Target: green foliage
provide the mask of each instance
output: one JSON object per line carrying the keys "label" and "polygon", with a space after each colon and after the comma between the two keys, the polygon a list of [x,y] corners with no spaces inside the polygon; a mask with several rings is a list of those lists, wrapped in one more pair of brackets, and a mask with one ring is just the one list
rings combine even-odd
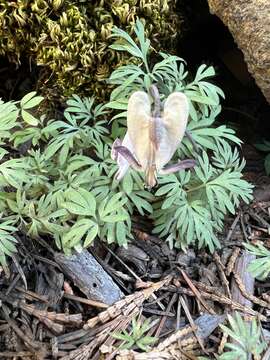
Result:
{"label": "green foliage", "polygon": [[227,143],[221,142],[214,151],[213,162],[216,166],[211,165],[206,152],[202,152],[202,156],[198,157],[198,163],[193,174],[189,172],[180,172],[177,174],[172,174],[160,179],[160,186],[155,195],[162,199],[158,210],[154,214],[156,222],[155,232],[167,237],[173,246],[173,241],[182,246],[196,243],[198,241],[199,247],[203,247],[208,246],[212,253],[219,244],[215,231],[221,231],[225,214],[228,212],[234,213],[240,199],[248,202],[251,197],[251,192],[250,185],[245,181],[241,179],[241,169],[243,164],[240,165],[238,160],[232,163],[229,158],[234,155]]}
{"label": "green foliage", "polygon": [[[200,66],[193,81],[189,81],[189,75],[185,68],[185,61],[181,58],[177,56],[173,56],[160,52],[159,55],[161,60],[150,68],[150,47],[149,40],[144,37],[144,25],[138,20],[137,21],[134,30],[138,40],[137,43],[125,32],[117,28],[113,28],[112,33],[112,37],[117,39],[111,47],[116,50],[128,52],[132,56],[137,58],[137,65],[133,64],[125,65],[118,68],[111,74],[109,81],[110,84],[118,85],[112,92],[108,107],[120,110],[126,110],[129,97],[132,92],[136,90],[141,90],[148,91],[152,83],[157,83],[159,87],[161,95],[163,99],[171,93],[175,91],[181,91],[185,93],[190,101],[190,113],[191,119],[195,121],[202,120],[207,121],[207,127],[211,125],[220,111],[219,96],[224,97],[224,94],[220,88],[205,80],[215,75],[214,67],[208,67],[204,64]],[[219,127],[219,133],[225,137],[234,141],[236,140],[232,130],[228,129],[224,126]],[[117,119],[125,116],[125,112],[117,115]],[[201,133],[198,128],[198,136]],[[192,127],[197,124],[191,123]],[[202,135],[206,135],[206,130]],[[210,141],[207,145],[211,146]]]}
{"label": "green foliage", "polygon": [[150,322],[148,318],[144,322],[138,321],[134,318],[133,320],[132,318],[132,324],[131,329],[129,334],[125,329],[123,332],[119,333],[112,334],[113,337],[119,340],[122,340],[123,342],[120,348],[125,349],[129,349],[133,348],[134,349],[138,348],[144,351],[148,351],[150,350],[150,346],[154,344],[158,339],[154,337],[148,336],[145,335],[149,329],[150,327]]}
{"label": "green foliage", "polygon": [[0,263],[4,266],[6,266],[6,255],[11,256],[15,251],[16,253],[16,248],[15,243],[16,245],[17,241],[13,234],[16,232],[16,227],[12,226],[13,222],[12,220],[5,220],[7,221],[2,221],[0,224]]}
{"label": "green foliage", "polygon": [[[68,100],[66,108],[61,119],[48,119],[44,116],[33,116],[42,99],[33,92],[28,94],[19,102],[0,102],[0,120],[3,125],[0,131],[0,141],[3,146],[0,150],[0,185],[1,189],[0,204],[4,224],[8,221],[12,222],[13,228],[9,227],[9,231],[19,230],[34,238],[47,234],[54,238],[57,246],[68,254],[74,249],[79,250],[90,245],[97,236],[108,243],[116,242],[125,246],[131,238],[131,217],[135,209],[143,215],[152,211],[151,203],[153,196],[144,190],[142,176],[132,171],[122,184],[113,180],[118,166],[111,160],[109,143],[113,140],[109,137],[104,106],[99,105],[95,106],[93,98],[81,98],[75,95]],[[10,255],[15,248],[12,242],[12,234],[6,234],[0,242],[0,260],[4,265],[5,255]],[[26,121],[22,110],[26,111],[34,118],[33,122]],[[21,149],[27,145],[29,149],[22,156]]]}
{"label": "green foliage", "polygon": [[256,319],[253,319],[250,323],[244,322],[239,313],[236,313],[234,317],[228,314],[228,320],[231,327],[227,327],[221,324],[220,326],[225,333],[229,335],[231,339],[235,341],[234,343],[229,342],[225,344],[225,348],[229,348],[229,352],[224,352],[219,358],[219,360],[247,360],[251,354],[256,360],[263,351],[267,346],[267,345],[263,339],[260,327],[256,324]]}
{"label": "green foliage", "polygon": [[101,105],[92,110],[94,99],[86,99],[82,100],[77,96],[73,94],[73,98],[67,101],[68,107],[64,113],[64,121],[60,120],[56,121],[54,120],[49,121],[48,124],[43,131],[51,140],[46,150],[46,157],[49,159],[58,152],[59,156],[58,158],[60,166],[63,166],[67,159],[70,152],[73,148],[80,149],[84,149],[91,146],[91,142],[95,141],[100,142],[102,138],[109,131],[103,126],[105,121],[100,121],[92,122],[97,118],[105,114],[105,113]]}
{"label": "green foliage", "polygon": [[62,236],[62,243],[65,249],[71,249],[75,247],[77,250],[81,250],[80,242],[85,237],[83,245],[85,247],[89,245],[98,234],[101,239],[105,235],[108,241],[112,241],[115,237],[120,245],[126,245],[126,226],[130,233],[130,219],[128,211],[124,207],[128,199],[120,192],[111,195],[109,192],[106,197],[102,198],[95,197],[92,193],[82,188],[76,191],[72,190],[67,191],[64,197],[67,201],[61,204],[72,214],[78,216],[76,223],[72,226],[70,230]]}
{"label": "green foliage", "polygon": [[246,244],[245,245],[246,249],[252,254],[256,256],[256,259],[252,260],[247,269],[254,277],[260,280],[265,280],[268,276],[270,272],[270,251],[264,247],[262,243],[257,243],[256,245]]}
{"label": "green foliage", "polygon": [[[121,112],[114,116],[113,133],[115,137],[122,133],[125,126],[125,120],[128,100],[133,91],[140,90],[148,91],[153,82],[158,84],[162,99],[166,98],[169,94],[175,91],[183,91],[189,99],[190,107],[190,120],[187,127],[201,152],[197,157],[198,165],[193,172],[187,171],[162,177],[159,180],[160,187],[155,193],[157,200],[154,205],[153,217],[155,221],[155,227],[154,232],[167,239],[172,246],[184,247],[191,244],[197,244],[201,247],[208,246],[211,252],[220,245],[216,233],[222,230],[224,217],[227,212],[234,213],[240,201],[249,202],[252,198],[252,186],[242,179],[241,172],[245,164],[244,160],[240,161],[239,153],[236,147],[232,147],[232,142],[239,146],[241,141],[234,135],[234,131],[223,125],[216,128],[212,127],[221,109],[220,102],[220,97],[224,97],[222,90],[206,80],[215,75],[214,68],[201,65],[198,70],[194,79],[190,81],[190,77],[185,68],[185,61],[178,57],[160,53],[161,61],[150,66],[149,54],[150,44],[144,35],[144,28],[141,22],[137,20],[135,28],[137,42],[121,29],[114,28],[112,36],[118,40],[111,47],[120,51],[126,51],[138,59],[137,65],[125,65],[112,72],[109,82],[117,86],[111,93],[110,101],[107,106]],[[194,148],[185,137],[178,151],[177,157],[194,157]]]}
{"label": "green foliage", "polygon": [[268,176],[269,174],[270,176],[270,142],[266,140],[264,140],[263,143],[259,144],[256,144],[256,148],[261,151],[266,152],[268,153],[265,158],[264,163],[265,170]]}
{"label": "green foliage", "polygon": [[30,58],[32,63],[43,67],[46,72],[44,87],[44,71],[40,84],[43,88],[43,92],[50,96],[59,94],[69,96],[74,93],[95,93],[104,99],[109,89],[104,88],[104,80],[109,76],[111,69],[117,67],[127,60],[126,54],[121,54],[109,48],[111,30],[114,25],[121,26],[129,33],[133,33],[134,24],[137,17],[142,18],[147,24],[147,34],[155,43],[156,47],[172,48],[176,35],[180,33],[181,19],[175,5],[175,0],[144,0],[143,2],[135,0],[94,0],[90,1],[80,0],[20,0],[13,2],[2,0],[0,4],[0,56],[7,56],[10,61],[19,65],[22,57]]}
{"label": "green foliage", "polygon": [[[34,92],[28,94],[19,102],[0,102],[0,205],[3,222],[12,220],[12,226],[34,238],[47,234],[54,239],[57,246],[69,255],[74,248],[80,250],[84,247],[91,245],[96,237],[104,241],[125,246],[132,240],[131,225],[133,212],[152,217],[155,222],[154,232],[167,240],[172,246],[183,247],[190,245],[209,248],[212,252],[219,244],[217,235],[222,229],[226,212],[234,213],[240,201],[248,202],[251,198],[252,186],[242,179],[241,172],[245,163],[241,161],[237,147],[241,143],[232,130],[223,125],[215,127],[214,123],[221,109],[219,101],[222,91],[206,79],[214,75],[214,68],[201,65],[193,81],[185,68],[184,61],[178,57],[160,53],[160,62],[154,64],[149,59],[150,43],[145,37],[143,24],[137,20],[135,31],[138,39],[133,40],[128,34],[118,29],[112,31],[117,40],[113,46],[115,51],[129,51],[136,60],[137,65],[131,64],[120,67],[111,74],[110,82],[115,86],[108,106],[96,105],[93,98],[84,98],[74,95],[67,100],[67,108],[55,120],[39,114],[38,107],[43,99]],[[199,150],[196,156],[198,164],[193,171],[184,171],[159,178],[159,186],[154,194],[145,190],[142,174],[133,170],[129,171],[121,182],[115,180],[117,165],[110,155],[112,141],[126,131],[126,107],[129,96],[136,89],[147,90],[152,83],[157,83],[163,100],[174,90],[186,92],[190,102],[190,119],[188,128],[196,142]],[[188,139],[184,138],[175,158],[194,157],[194,149]],[[115,115],[111,126],[108,120],[108,107],[121,111]],[[6,246],[0,244],[0,251],[7,256]]]}

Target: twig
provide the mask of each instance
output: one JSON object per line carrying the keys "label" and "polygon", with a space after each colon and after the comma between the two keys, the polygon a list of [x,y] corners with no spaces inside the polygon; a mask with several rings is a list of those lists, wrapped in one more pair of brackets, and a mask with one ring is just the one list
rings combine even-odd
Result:
{"label": "twig", "polygon": [[172,312],[170,312],[166,310],[167,311],[163,311],[147,308],[144,307],[143,309],[143,313],[148,313],[160,316],[164,316],[165,318],[168,317],[175,317],[175,314]]}
{"label": "twig", "polygon": [[239,212],[233,222],[228,232],[227,236],[225,240],[226,243],[229,242],[238,223],[241,213]]}
{"label": "twig", "polygon": [[132,274],[134,278],[141,281],[141,278],[127,265],[126,264],[123,260],[114,253],[110,248],[103,244],[102,244],[110,254],[118,260],[121,264],[122,265]]}
{"label": "twig", "polygon": [[[48,259],[39,255],[34,254],[33,257],[34,258],[37,260],[38,260],[48,265],[50,265],[56,268],[61,271],[61,268],[59,264],[58,264],[54,261],[50,259]],[[52,252],[53,254],[55,253],[53,252]]]}
{"label": "twig", "polygon": [[245,239],[246,242],[248,242],[248,234],[247,234],[244,222],[244,215],[241,209],[240,211],[240,221],[242,229]]}
{"label": "twig", "polygon": [[270,309],[270,304],[267,302],[261,299],[260,299],[253,295],[247,292],[245,285],[242,280],[240,276],[235,271],[234,274],[234,278],[243,296],[245,297],[252,302],[266,308]]}
{"label": "twig", "polygon": [[14,352],[9,351],[5,352],[0,352],[0,359],[12,358],[16,359],[17,358],[27,358],[32,357],[36,358],[36,355],[32,353],[29,351],[24,351]]}
{"label": "twig", "polygon": [[26,289],[27,291],[27,281],[24,273],[22,268],[19,263],[16,257],[16,255],[12,254],[14,255],[11,255],[13,261],[23,282]]}
{"label": "twig", "polygon": [[206,353],[207,353],[205,349],[202,341],[201,338],[197,335],[196,331],[198,328],[195,324],[193,320],[189,310],[187,306],[185,301],[181,295],[180,297],[180,301],[184,311],[187,317],[194,334],[203,351]]}
{"label": "twig", "polygon": [[25,289],[19,286],[16,286],[15,288],[22,293],[29,299],[46,303],[48,303],[48,296],[45,295],[41,295],[29,290],[25,290]]}
{"label": "twig", "polygon": [[225,269],[224,265],[223,265],[219,256],[217,253],[218,252],[214,252],[213,256],[217,267],[219,272],[221,281],[225,289],[225,292],[228,297],[231,298],[231,295],[229,287],[229,283],[227,279],[224,271]]}
{"label": "twig", "polygon": [[179,339],[178,342],[178,346],[180,353],[184,355],[187,359],[193,360],[197,360],[198,359],[197,355],[196,357],[191,354],[188,353],[182,349],[181,341]]}
{"label": "twig", "polygon": [[177,341],[183,337],[191,333],[198,328],[196,326],[193,328],[189,326],[183,329],[179,330],[167,338],[162,342],[154,349],[153,350],[163,351],[173,343]]}
{"label": "twig", "polygon": [[187,284],[190,288],[192,292],[193,292],[195,296],[206,310],[208,312],[211,314],[215,314],[215,311],[213,309],[209,308],[207,304],[205,302],[200,293],[196,288],[185,272],[181,269],[179,269],[185,280]]}
{"label": "twig", "polygon": [[6,296],[13,290],[17,283],[20,279],[20,274],[17,274],[12,281],[7,289],[5,293]]}
{"label": "twig", "polygon": [[228,336],[228,334],[224,332],[222,336],[222,338],[219,345],[218,350],[218,354],[222,354],[224,350],[224,347],[227,342]]}
{"label": "twig", "polygon": [[[201,291],[201,295],[205,298],[218,303],[227,305],[231,307],[231,308],[253,316],[257,316],[261,321],[267,321],[267,317],[255,311],[251,308],[247,306],[243,306],[243,305],[237,302],[230,299],[216,290],[215,288],[211,289],[211,287],[201,283],[196,282],[197,287],[198,287],[205,290],[206,291]],[[164,288],[164,290],[174,292],[180,293],[181,294],[185,294],[189,296],[195,297],[194,293],[191,290],[183,288],[177,288],[171,285]],[[211,292],[213,291],[214,293]]]}
{"label": "twig", "polygon": [[[164,315],[161,319],[158,327],[156,331],[155,337],[159,337],[159,336],[164,325],[167,317],[167,315]],[[171,309],[177,298],[177,294],[173,294],[173,296],[172,296],[170,301],[167,307],[166,312],[170,312]]]}
{"label": "twig", "polygon": [[258,221],[261,225],[266,227],[268,229],[270,228],[270,224],[263,218],[256,213],[251,209],[250,208],[248,212],[249,214],[254,220]]}
{"label": "twig", "polygon": [[87,305],[99,308],[107,308],[110,306],[106,304],[101,302],[89,299],[87,299],[77,296],[70,294],[64,293],[63,296],[64,298],[69,299],[75,301],[79,301],[77,302],[83,303]]}
{"label": "twig", "polygon": [[181,303],[180,294],[178,298],[177,311],[176,326],[176,330],[179,330],[180,328],[181,312]]}
{"label": "twig", "polygon": [[235,247],[233,250],[232,254],[231,255],[227,264],[226,275],[229,276],[233,270],[235,265],[235,263],[240,253],[241,249],[239,247]]}
{"label": "twig", "polygon": [[[108,251],[125,267],[135,278],[141,282],[142,282],[141,278],[127,265],[123,262],[121,258],[120,258],[110,249],[106,246],[107,245],[102,244],[107,250]],[[165,311],[165,307],[161,302],[157,302],[157,303],[163,311]],[[156,300],[157,298],[155,294],[152,294],[152,297]]]}

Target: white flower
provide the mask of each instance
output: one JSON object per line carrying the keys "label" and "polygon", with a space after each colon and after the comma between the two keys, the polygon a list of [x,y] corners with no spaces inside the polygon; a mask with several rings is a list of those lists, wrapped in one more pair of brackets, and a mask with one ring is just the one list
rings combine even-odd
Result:
{"label": "white flower", "polygon": [[151,111],[151,99],[149,95],[142,91],[138,91],[132,94],[128,102],[127,115],[127,132],[122,142],[118,139],[114,142],[112,150],[112,158],[116,160],[119,167],[116,177],[119,180],[123,177],[131,166],[139,171],[145,172],[145,178],[147,186],[151,188],[156,184],[156,177],[157,173],[169,173],[192,167],[196,164],[194,160],[187,160],[181,161],[175,164],[166,166],[173,156],[177,148],[180,144],[185,133],[188,118],[189,110],[187,97],[182,92],[175,92],[169,95],[164,104],[164,109],[161,113],[159,95],[156,87],[153,86],[154,109]]}

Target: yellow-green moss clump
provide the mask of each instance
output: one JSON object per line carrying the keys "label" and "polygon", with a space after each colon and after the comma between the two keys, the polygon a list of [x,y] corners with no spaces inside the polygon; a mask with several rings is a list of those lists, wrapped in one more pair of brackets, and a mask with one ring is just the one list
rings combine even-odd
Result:
{"label": "yellow-green moss clump", "polygon": [[101,97],[105,97],[103,81],[112,72],[113,68],[126,60],[127,55],[108,48],[111,42],[108,38],[111,33],[111,29],[115,25],[131,33],[137,17],[143,19],[146,24],[147,34],[155,48],[170,50],[181,25],[181,20],[176,11],[176,0],[98,0],[94,1],[72,0],[2,0],[0,4],[0,55],[7,56],[10,61],[19,64],[22,56],[29,57],[33,63],[44,66],[45,73],[42,77],[41,83],[53,94],[61,93],[67,96],[75,92],[79,93],[92,92]]}

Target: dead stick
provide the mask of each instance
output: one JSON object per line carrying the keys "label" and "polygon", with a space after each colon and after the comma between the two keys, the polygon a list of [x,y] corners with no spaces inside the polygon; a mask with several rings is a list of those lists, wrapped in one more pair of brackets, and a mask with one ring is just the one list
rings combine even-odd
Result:
{"label": "dead stick", "polygon": [[241,249],[239,247],[235,247],[233,250],[233,251],[231,255],[227,264],[226,275],[229,276],[233,270],[237,259],[240,253]]}
{"label": "dead stick", "polygon": [[87,299],[77,296],[70,294],[64,293],[63,296],[64,298],[69,299],[71,300],[80,302],[90,306],[101,308],[107,308],[110,306],[106,304],[101,302],[89,299]]}
{"label": "dead stick", "polygon": [[229,283],[226,277],[225,272],[224,273],[225,268],[221,261],[220,256],[216,253],[218,252],[214,252],[213,256],[217,267],[219,272],[221,281],[224,287],[226,295],[230,298],[231,298],[231,295],[229,287]]}
{"label": "dead stick", "polygon": [[214,315],[215,313],[215,311],[213,309],[209,308],[207,304],[205,302],[201,295],[192,282],[186,274],[182,269],[180,269],[181,273],[183,276],[186,282],[195,296],[206,310],[211,314]]}
{"label": "dead stick", "polygon": [[202,340],[198,334],[197,335],[196,331],[198,328],[195,324],[190,313],[187,305],[182,296],[180,296],[180,298],[181,304],[185,313],[187,317],[194,334],[199,344],[204,352],[207,353],[204,347]]}
{"label": "dead stick", "polygon": [[[159,337],[159,336],[164,325],[167,318],[167,315],[164,315],[161,319],[158,327],[156,331],[155,337]],[[166,310],[166,312],[170,312],[171,309],[177,298],[177,294],[173,294]]]}

